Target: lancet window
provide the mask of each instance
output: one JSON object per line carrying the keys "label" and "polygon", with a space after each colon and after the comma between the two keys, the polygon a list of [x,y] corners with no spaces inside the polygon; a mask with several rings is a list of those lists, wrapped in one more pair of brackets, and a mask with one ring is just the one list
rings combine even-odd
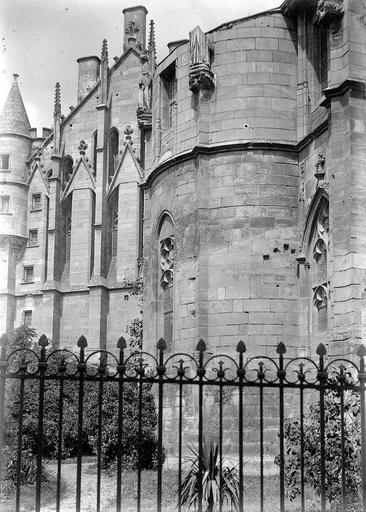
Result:
{"label": "lancet window", "polygon": [[329,208],[328,201],[324,198],[321,202],[313,224],[314,228],[310,246],[311,254],[311,264],[310,262],[312,285],[312,298],[314,310],[314,327],[317,327],[317,332],[324,332],[328,329],[329,291],[328,260],[329,242]]}
{"label": "lancet window", "polygon": [[110,131],[109,136],[109,178],[111,179],[113,176],[115,172],[118,162],[119,140],[119,133],[117,129],[113,127]]}
{"label": "lancet window", "polygon": [[159,272],[160,278],[159,285],[160,323],[160,334],[165,340],[169,348],[173,340],[173,293],[174,271],[174,239],[173,224],[170,216],[165,214],[160,224],[158,244],[159,260]]}
{"label": "lancet window", "polygon": [[112,256],[113,257],[117,256],[118,238],[118,213],[115,209],[112,216],[111,234],[112,232],[112,242],[111,246]]}

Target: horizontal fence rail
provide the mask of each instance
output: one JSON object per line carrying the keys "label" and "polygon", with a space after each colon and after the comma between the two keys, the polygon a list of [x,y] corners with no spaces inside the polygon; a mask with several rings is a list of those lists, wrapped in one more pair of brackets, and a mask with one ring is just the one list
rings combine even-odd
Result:
{"label": "horizontal fence rail", "polygon": [[[54,470],[55,498],[54,511],[63,511],[63,479],[69,474],[67,457],[71,452],[75,469],[75,498],[73,506],[77,512],[83,511],[83,487],[85,456],[90,455],[95,476],[95,501],[89,510],[131,510],[125,488],[131,484],[129,474],[135,472],[134,506],[136,511],[149,510],[247,511],[252,511],[248,489],[247,465],[256,464],[257,510],[302,511],[310,510],[309,489],[313,487],[319,510],[366,511],[366,471],[365,348],[362,344],[352,359],[328,359],[324,345],[318,345],[316,360],[305,357],[287,358],[285,344],[278,343],[275,357],[248,355],[245,344],[240,341],[232,355],[210,355],[203,340],[199,341],[194,354],[168,352],[163,338],[157,343],[156,355],[141,351],[131,353],[123,337],[118,340],[116,353],[100,350],[87,352],[87,341],[83,335],[78,339],[76,351],[51,348],[45,335],[41,336],[36,346],[9,351],[7,335],[1,336],[0,377],[0,486],[11,478],[14,485],[14,511],[21,511],[24,488],[24,464],[31,459],[34,473],[34,507],[37,512],[47,510],[42,503],[42,494],[45,483],[45,461],[51,458]],[[276,502],[266,497],[268,465],[275,461]],[[104,505],[103,482],[108,478],[115,479],[108,506]],[[145,468],[154,473],[154,497],[147,488]],[[312,441],[318,463],[316,473],[309,467]],[[14,463],[10,470],[6,458],[13,454]],[[172,468],[173,481],[166,468]],[[28,443],[33,428],[33,443]],[[315,437],[310,443],[309,432]]]}

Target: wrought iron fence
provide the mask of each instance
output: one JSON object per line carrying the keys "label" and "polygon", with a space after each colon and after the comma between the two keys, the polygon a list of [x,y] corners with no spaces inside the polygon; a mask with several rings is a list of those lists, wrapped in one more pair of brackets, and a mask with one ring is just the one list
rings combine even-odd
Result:
{"label": "wrought iron fence", "polygon": [[[98,428],[95,447],[96,473],[96,511],[102,511],[101,501],[103,470],[103,437],[108,426],[103,424],[104,412],[103,398],[110,382],[115,388],[117,436],[115,502],[114,509],[119,512],[123,509],[124,462],[123,441],[126,419],[125,386],[135,385],[137,408],[136,425],[138,438],[142,439],[145,419],[143,403],[146,386],[153,387],[156,405],[157,472],[155,506],[158,512],[163,510],[163,481],[166,455],[176,462],[175,508],[180,512],[188,505],[181,499],[185,481],[184,458],[187,438],[197,446],[195,504],[199,512],[208,504],[204,486],[208,479],[204,459],[204,436],[208,427],[205,412],[208,390],[214,391],[217,411],[208,422],[215,422],[218,459],[216,480],[218,484],[217,510],[225,510],[223,491],[224,459],[229,440],[233,462],[238,478],[237,499],[229,510],[251,510],[246,497],[246,451],[250,446],[249,424],[258,435],[256,462],[258,466],[258,507],[261,512],[265,510],[266,462],[268,444],[266,440],[266,422],[275,425],[276,434],[271,456],[275,453],[278,467],[278,511],[287,511],[288,478],[286,461],[290,453],[286,431],[286,416],[290,414],[299,433],[300,445],[298,476],[298,506],[290,510],[307,511],[307,462],[304,445],[308,426],[306,420],[309,404],[317,404],[319,417],[316,445],[319,455],[319,510],[326,512],[328,508],[329,464],[338,465],[340,495],[337,503],[340,510],[366,510],[366,471],[365,348],[362,344],[353,358],[329,360],[324,345],[318,345],[316,361],[305,357],[287,358],[285,344],[277,344],[277,357],[247,356],[245,344],[240,340],[233,355],[208,355],[204,341],[200,339],[195,354],[168,354],[164,339],[158,341],[156,357],[146,352],[130,353],[123,337],[118,341],[116,354],[102,350],[87,352],[87,340],[82,336],[78,339],[78,353],[66,349],[48,350],[48,339],[43,335],[33,349],[19,349],[7,354],[7,336],[1,336],[0,380],[0,445],[2,455],[6,437],[6,383],[18,383],[15,420],[16,426],[15,511],[20,512],[22,500],[22,469],[24,422],[27,406],[27,387],[36,382],[37,402],[32,405],[38,411],[36,443],[35,511],[41,511],[42,481],[46,411],[45,395],[52,383],[57,386],[57,438],[55,457],[56,471],[56,512],[62,511],[62,478],[65,472],[64,459],[65,388],[72,382],[76,408],[76,482],[75,511],[82,511],[82,472],[84,452],[85,396],[88,383],[94,383],[97,389],[95,408]],[[360,500],[357,505],[348,502],[347,445],[347,392],[358,396],[359,409],[352,411],[359,430],[354,451],[359,465]],[[327,423],[329,416],[327,406],[329,396],[339,402],[339,458],[328,458]],[[136,491],[136,511],[143,511],[142,456],[143,444],[137,446]],[[3,455],[0,459],[0,483],[4,475],[6,462]],[[227,414],[225,397],[230,394],[231,412]],[[176,446],[175,456],[171,458],[170,445]],[[186,425],[187,414],[193,421]],[[170,393],[170,403],[166,405],[166,398]],[[173,385],[174,393],[168,390]]]}

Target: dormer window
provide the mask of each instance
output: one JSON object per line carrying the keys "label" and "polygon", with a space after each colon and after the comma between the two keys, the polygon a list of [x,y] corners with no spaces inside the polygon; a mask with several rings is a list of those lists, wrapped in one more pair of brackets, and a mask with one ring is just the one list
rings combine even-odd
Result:
{"label": "dormer window", "polygon": [[0,157],[0,169],[3,170],[9,170],[10,168],[10,155],[8,154],[1,154]]}

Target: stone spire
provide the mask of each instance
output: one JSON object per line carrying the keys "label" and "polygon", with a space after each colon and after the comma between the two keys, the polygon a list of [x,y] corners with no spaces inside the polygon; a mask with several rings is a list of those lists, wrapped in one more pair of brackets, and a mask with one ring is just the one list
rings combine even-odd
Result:
{"label": "stone spire", "polygon": [[0,115],[0,132],[8,132],[29,135],[30,124],[18,85],[18,74],[13,74],[14,80],[6,101]]}
{"label": "stone spire", "polygon": [[58,81],[55,86],[55,92],[54,111],[54,116],[61,116],[61,97],[60,84]]}
{"label": "stone spire", "polygon": [[149,37],[148,46],[148,52],[152,61],[155,65],[156,59],[156,52],[155,35],[155,31],[154,20],[151,20],[150,23]]}
{"label": "stone spire", "polygon": [[102,66],[104,62],[108,67],[108,43],[106,39],[103,39],[102,44],[101,56],[101,60]]}
{"label": "stone spire", "polygon": [[61,135],[60,125],[61,123],[61,93],[60,84],[58,81],[55,85],[55,89],[54,112],[54,140],[53,149],[54,155],[58,156],[60,151]]}

